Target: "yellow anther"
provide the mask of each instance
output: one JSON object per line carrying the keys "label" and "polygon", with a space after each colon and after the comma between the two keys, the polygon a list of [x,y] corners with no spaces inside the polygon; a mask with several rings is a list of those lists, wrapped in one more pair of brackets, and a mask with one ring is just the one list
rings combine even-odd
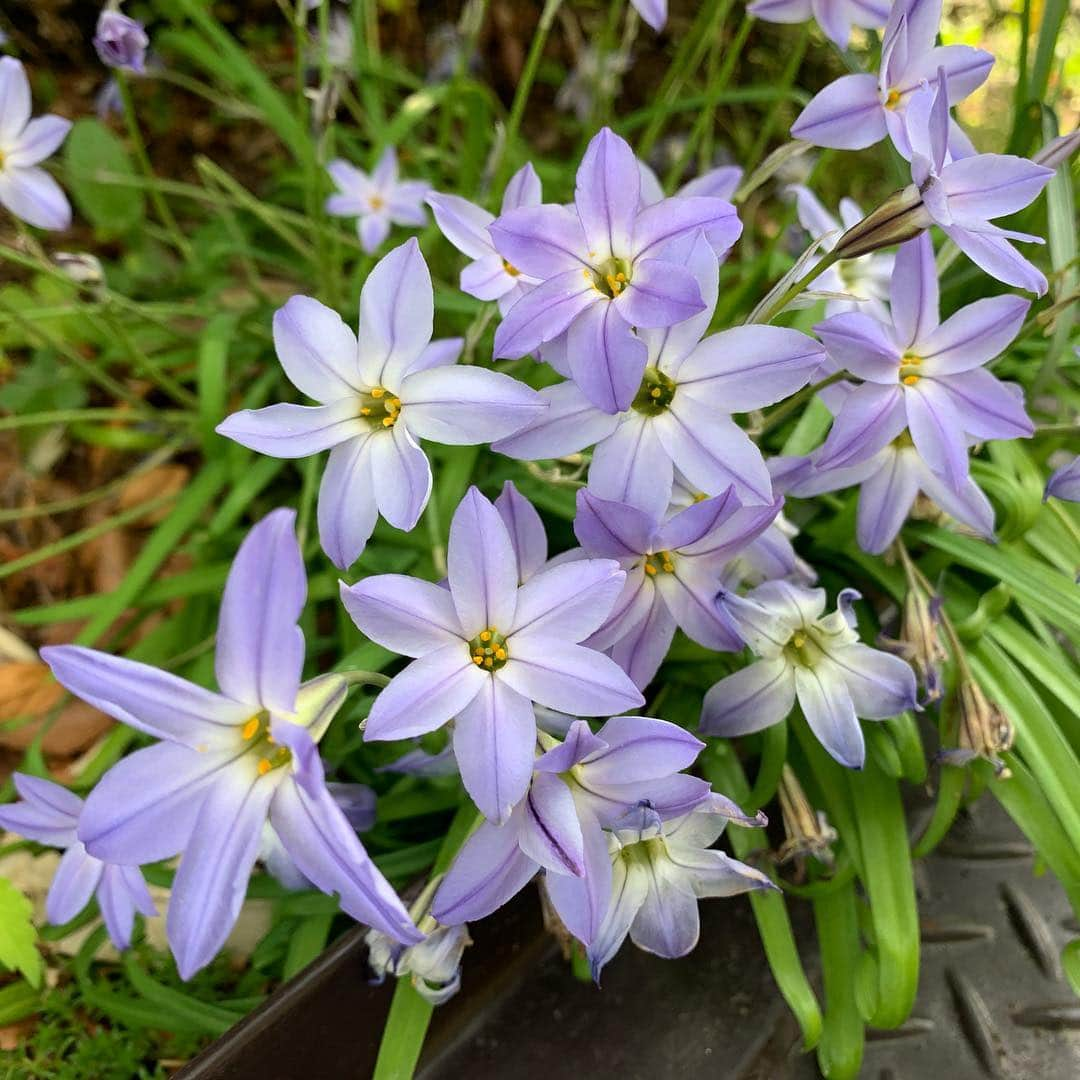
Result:
{"label": "yellow anther", "polygon": [[369,197],[369,204],[371,208],[376,211],[382,209],[385,205],[385,201],[381,195],[378,194],[374,194]]}
{"label": "yellow anther", "polygon": [[360,412],[362,416],[370,416],[372,411],[370,407],[365,406],[361,408]]}
{"label": "yellow anther", "polygon": [[657,569],[650,562],[646,562],[644,566],[645,571],[648,575],[652,576],[657,573]]}
{"label": "yellow anther", "polygon": [[909,375],[903,378],[903,382],[905,385],[912,386],[916,384],[919,380],[919,376],[915,375]]}
{"label": "yellow anther", "polygon": [[394,418],[389,416],[382,419],[382,426],[389,428],[394,425]]}
{"label": "yellow anther", "polygon": [[492,634],[490,630],[483,630],[479,636],[481,641],[487,642],[491,640]]}
{"label": "yellow anther", "polygon": [[372,397],[378,399],[383,397],[387,391],[382,386],[377,386],[371,389],[370,393]]}
{"label": "yellow anther", "polygon": [[[503,264],[504,271],[510,276],[515,277],[519,276],[520,271],[508,261],[504,259]],[[585,276],[588,276],[587,271]]]}
{"label": "yellow anther", "polygon": [[887,109],[892,110],[896,109],[900,102],[901,96],[901,92],[896,89],[891,89],[888,94],[884,104]]}
{"label": "yellow anther", "polygon": [[796,648],[802,648],[806,641],[805,635],[801,633],[796,633],[793,638],[793,643]]}
{"label": "yellow anther", "polygon": [[674,571],[674,564],[666,560],[663,564],[663,570],[670,573]]}
{"label": "yellow anther", "polygon": [[650,396],[655,399],[662,396],[662,390],[658,387],[654,387],[650,392]]}
{"label": "yellow anther", "polygon": [[262,776],[266,775],[272,768],[271,762],[265,758],[261,758],[258,763],[257,770],[259,775]]}
{"label": "yellow anther", "polygon": [[486,657],[483,662],[483,665],[488,668],[492,668],[494,662],[491,657]]}
{"label": "yellow anther", "polygon": [[260,726],[260,721],[258,717],[253,717],[244,724],[241,734],[244,740],[251,740],[257,733]]}
{"label": "yellow anther", "polygon": [[507,653],[505,649],[501,648],[496,648],[495,653],[496,659],[501,660],[505,660],[507,657]]}
{"label": "yellow anther", "polygon": [[473,663],[479,666],[483,663],[483,657],[479,655],[473,655],[472,658]]}

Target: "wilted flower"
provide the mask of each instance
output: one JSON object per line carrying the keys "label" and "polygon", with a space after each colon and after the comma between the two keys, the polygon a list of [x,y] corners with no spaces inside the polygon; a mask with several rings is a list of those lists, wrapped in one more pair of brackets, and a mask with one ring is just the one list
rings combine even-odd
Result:
{"label": "wilted flower", "polygon": [[1080,502],[1080,456],[1076,456],[1069,462],[1055,470],[1046,484],[1044,500],[1053,497],[1073,502]]}
{"label": "wilted flower", "polygon": [[99,16],[93,43],[101,61],[108,67],[140,74],[144,72],[145,58],[149,40],[142,24],[119,11],[117,7],[110,6],[102,10]]}
{"label": "wilted flower", "polygon": [[455,366],[461,339],[431,341],[434,305],[431,277],[414,238],[389,253],[375,266],[361,290],[359,342],[337,314],[311,297],[295,296],[275,314],[273,326],[277,355],[291,382],[321,405],[305,406],[284,403],[233,414],[218,426],[218,432],[254,450],[278,457],[299,458],[332,448],[320,489],[318,511],[320,538],[325,552],[341,569],[350,566],[362,552],[380,512],[394,527],[411,531],[427,503],[432,483],[431,467],[417,440],[424,438],[455,445],[472,444],[509,435],[546,407],[535,391],[505,375],[472,366]]}
{"label": "wilted flower", "polygon": [[460,987],[460,965],[465,948],[472,944],[466,925],[437,926],[434,920],[429,917],[418,924],[427,935],[420,943],[406,947],[379,931],[370,929],[364,938],[369,950],[368,961],[380,984],[389,973],[397,977],[408,976],[413,987],[425,1000],[434,1005],[441,1005],[455,995]]}
{"label": "wilted flower", "polygon": [[800,23],[814,19],[828,39],[841,49],[845,49],[849,43],[852,25],[867,29],[875,29],[886,24],[890,11],[890,5],[884,0],[756,0],[748,6],[748,13],[765,21],[785,24]]}
{"label": "wilted flower", "polygon": [[705,734],[730,737],[758,731],[787,717],[797,699],[813,734],[836,760],[849,767],[862,768],[866,747],[858,719],[888,719],[916,706],[916,679],[910,666],[900,659],[859,642],[852,604],[860,595],[850,588],[839,593],[837,610],[823,618],[826,596],[824,589],[807,589],[785,582],[762,583],[745,597],[724,593],[720,599],[759,660],[718,682],[706,693],[700,727]]}
{"label": "wilted flower", "polygon": [[505,822],[528,788],[537,734],[532,701],[572,715],[606,715],[643,704],[643,697],[613,660],[578,644],[595,631],[609,614],[626,577],[614,560],[594,559],[569,562],[535,575],[519,588],[517,564],[509,535],[498,510],[473,486],[458,506],[451,525],[447,556],[449,588],[401,575],[379,574],[341,588],[342,602],[357,625],[369,638],[400,654],[416,657],[376,698],[365,726],[365,739],[402,739],[435,730],[455,716],[454,749],[465,787],[480,810],[493,821]]}
{"label": "wilted flower", "polygon": [[730,487],[723,495],[697,502],[663,522],[630,505],[599,498],[588,491],[579,491],[574,528],[586,556],[616,558],[626,572],[626,581],[608,619],[587,642],[593,647],[607,650],[640,688],[651,682],[669,648],[677,627],[707,649],[738,652],[745,644],[738,630],[714,602],[728,561],[765,530],[777,514],[781,499],[770,505],[743,507]]}
{"label": "wilted flower", "polygon": [[[868,254],[858,258],[848,258],[826,269],[813,283],[813,291],[829,294],[848,294],[852,299],[827,298],[825,308],[827,316],[854,311],[862,311],[883,319],[887,317],[886,301],[894,262],[893,255]],[[851,198],[841,199],[839,206],[840,221],[830,214],[811,190],[803,185],[793,185],[789,190],[795,194],[799,222],[814,240],[820,240],[823,252],[832,251],[843,232],[864,220],[863,212]]]}
{"label": "wilted flower", "polygon": [[781,809],[785,840],[776,855],[777,864],[793,861],[800,862],[810,855],[828,866],[833,864],[832,844],[836,841],[838,834],[829,824],[823,811],[814,811],[793,769],[786,762],[782,768],[777,794]]}
{"label": "wilted flower", "polygon": [[900,248],[892,277],[890,322],[883,322],[859,311],[837,315],[814,327],[835,364],[866,381],[848,392],[826,440],[815,460],[815,467],[825,470],[856,464],[873,456],[907,430],[922,459],[957,494],[963,493],[968,481],[968,440],[1027,438],[1035,430],[1023,407],[1023,395],[1017,385],[1001,383],[983,366],[1002,352],[1017,335],[1031,303],[1012,294],[983,299],[961,309],[939,324],[938,283],[931,240],[926,233]]}
{"label": "wilted flower", "polygon": [[117,948],[123,950],[129,947],[136,911],[148,917],[158,913],[138,866],[123,862],[107,862],[90,855],[76,835],[84,801],[67,789],[50,781],[16,772],[12,778],[21,802],[0,806],[0,826],[37,842],[66,849],[57,869],[46,899],[46,918],[54,925],[67,923],[80,913],[95,893],[110,939]]}
{"label": "wilted flower", "polygon": [[[498,254],[487,228],[495,219],[494,215],[459,196],[430,191],[425,200],[434,213],[436,224],[450,243],[474,261],[461,272],[460,285],[463,292],[482,300],[498,300],[501,313],[505,313],[537,280],[524,275]],[[531,164],[527,164],[512,177],[505,190],[501,210],[503,214],[522,207],[540,206],[542,197],[540,181]]]}
{"label": "wilted flower", "polygon": [[947,125],[948,107],[962,101],[984,82],[995,60],[990,53],[964,45],[935,46],[943,0],[897,0],[890,10],[883,37],[880,75],[856,74],[842,76],[817,94],[807,105],[791,128],[791,135],[819,146],[850,150],[867,148],[888,135],[902,156],[911,160],[913,151],[906,120],[913,97],[923,85],[938,86],[939,80],[947,84],[947,96],[943,95]]}
{"label": "wilted flower", "polygon": [[955,724],[957,747],[939,750],[937,758],[948,764],[961,766],[977,758],[989,761],[999,778],[1007,779],[1011,773],[997,755],[1010,749],[1013,742],[1013,729],[1010,720],[999,706],[988,699],[980,686],[968,672],[961,675],[950,710]]}
{"label": "wilted flower", "polygon": [[293,529],[294,511],[278,509],[253,528],[238,551],[224,589],[217,638],[215,671],[222,693],[215,693],[147,665],[76,646],[52,646],[40,652],[63,687],[115,718],[163,741],[124,758],[109,770],[89,796],[79,821],[78,837],[95,858],[134,866],[182,854],[168,910],[167,933],[181,976],[186,979],[210,961],[223,944],[238,915],[267,819],[299,871],[321,891],[338,894],[344,911],[409,945],[421,940],[399,899],[369,858],[338,804],[327,790],[316,745],[346,696],[347,683],[333,674],[300,684],[305,642],[297,624],[307,590],[301,553]]}
{"label": "wilted flower", "polygon": [[914,667],[919,683],[927,690],[924,705],[937,700],[943,692],[941,666],[949,657],[938,631],[941,619],[941,597],[929,596],[919,583],[909,578],[907,591],[903,602],[899,638],[894,640],[883,636],[879,642],[897,654]]}
{"label": "wilted flower", "polygon": [[699,934],[698,899],[728,897],[753,890],[776,888],[765,874],[712,847],[729,821],[741,826],[760,827],[766,823],[762,815],[750,819],[725,797],[713,794],[689,815],[664,822],[648,805],[632,810],[609,836],[612,877],[611,899],[596,939],[587,951],[593,977],[598,981],[603,967],[615,956],[627,935],[637,947],[665,958],[685,956],[696,946]]}
{"label": "wilted flower", "polygon": [[371,176],[340,158],[328,163],[327,170],[338,191],[326,199],[326,212],[334,216],[358,218],[357,229],[362,248],[368,254],[374,253],[387,238],[392,224],[422,228],[428,221],[423,202],[431,186],[425,181],[399,181],[397,155],[394,146],[386,147]]}
{"label": "wilted flower", "polygon": [[[631,328],[667,328],[705,310],[697,280],[682,263],[697,231],[704,230],[714,248],[729,249],[742,230],[733,206],[725,200],[702,196],[675,197],[642,209],[640,171],[630,146],[606,127],[592,139],[578,170],[575,208],[549,204],[510,211],[491,224],[490,233],[499,253],[514,267],[542,282],[519,299],[495,332],[495,357],[519,358],[565,334],[566,369],[589,402],[607,414],[628,410],[642,382],[649,350]],[[672,248],[679,240],[684,249]]]}
{"label": "wilted flower", "polygon": [[[589,471],[589,488],[603,498],[628,502],[659,518],[671,501],[675,468],[699,491],[716,496],[732,485],[743,503],[772,504],[772,482],[759,449],[729,416],[777,402],[806,384],[827,357],[819,343],[798,331],[770,326],[741,326],[701,339],[710,322],[718,291],[718,263],[705,236],[698,234],[683,272],[692,274],[706,307],[698,314],[670,328],[639,331],[647,367],[628,409],[614,415],[595,405],[579,382],[569,381],[540,391],[550,408],[494,447],[499,452],[527,460],[562,456],[596,443]],[[569,367],[563,373],[572,373],[574,355],[568,351]],[[550,350],[544,355],[563,367]]]}
{"label": "wilted flower", "polygon": [[0,57],[0,203],[16,217],[36,227],[55,230],[67,229],[71,221],[71,208],[66,196],[54,178],[38,164],[59,148],[71,127],[71,122],[57,115],[49,114],[31,119],[30,87],[23,65],[11,56]]}

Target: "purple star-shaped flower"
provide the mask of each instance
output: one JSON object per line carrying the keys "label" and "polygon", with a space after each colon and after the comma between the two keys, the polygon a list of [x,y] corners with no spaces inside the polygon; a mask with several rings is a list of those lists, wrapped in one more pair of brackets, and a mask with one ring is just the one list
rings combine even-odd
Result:
{"label": "purple star-shaped flower", "polygon": [[1043,244],[1041,237],[1005,229],[992,224],[991,219],[1017,212],[1032,203],[1053,176],[1053,169],[1013,155],[979,154],[958,158],[949,150],[948,101],[934,86],[924,86],[913,95],[908,109],[907,128],[911,143],[912,180],[921,196],[923,211],[976,265],[1000,281],[1042,295],[1048,286],[1044,275],[1009,244],[1010,240]]}
{"label": "purple star-shaped flower", "polygon": [[672,245],[704,230],[715,249],[727,250],[742,232],[734,207],[725,200],[705,196],[675,197],[647,207],[641,206],[641,179],[637,160],[628,144],[606,128],[592,139],[578,170],[574,208],[548,204],[511,211],[490,224],[490,234],[500,255],[518,270],[542,282],[515,303],[495,333],[495,357],[521,357],[566,334],[565,350],[570,374],[592,405],[611,414],[628,409],[638,389],[647,363],[647,346],[633,333],[633,327],[654,328],[673,326],[705,309],[696,280],[683,264],[685,253]]}
{"label": "purple star-shaped flower", "polygon": [[860,595],[850,588],[839,593],[837,610],[823,618],[826,600],[825,589],[807,589],[788,582],[772,581],[757,587],[744,598],[726,593],[720,600],[759,660],[713,685],[704,698],[700,731],[710,735],[729,737],[755,732],[784,720],[797,699],[810,728],[828,752],[843,765],[861,769],[866,747],[857,718],[886,719],[917,707],[915,675],[911,667],[898,657],[860,643],[852,604]]}
{"label": "purple star-shaped flower", "polygon": [[79,819],[78,837],[92,857],[133,866],[182,854],[168,910],[167,933],[181,976],[186,979],[210,961],[223,944],[238,915],[268,820],[299,872],[323,892],[338,894],[345,912],[409,945],[421,938],[393,889],[376,869],[326,785],[316,745],[346,695],[346,681],[330,674],[300,685],[305,640],[297,624],[307,589],[301,553],[293,529],[294,511],[278,509],[253,528],[238,551],[225,586],[218,627],[215,668],[220,694],[147,665],[77,646],[49,647],[40,653],[64,688],[117,719],[163,741],[126,757],[108,771],[90,795]]}
{"label": "purple star-shaped flower", "polygon": [[[487,227],[496,219],[493,214],[459,196],[431,191],[426,199],[434,214],[436,224],[450,243],[473,260],[461,273],[460,286],[463,292],[485,301],[497,300],[500,311],[504,315],[538,280],[523,274],[500,255],[494,245]],[[501,209],[502,215],[523,207],[540,206],[542,198],[540,180],[531,164],[527,164],[512,177],[504,193]]]}
{"label": "purple star-shaped flower", "polygon": [[819,470],[854,465],[873,456],[908,430],[919,454],[954,493],[960,494],[968,480],[968,440],[1007,439],[1030,436],[1035,428],[1025,412],[1019,386],[1001,383],[983,367],[1009,345],[1020,329],[1031,302],[1009,294],[976,301],[939,324],[937,279],[933,248],[927,232],[900,247],[891,283],[891,322],[884,323],[858,311],[834,316],[815,328],[836,365],[866,381],[849,392],[814,463]]}
{"label": "purple star-shaped flower", "polygon": [[326,213],[336,216],[357,218],[357,230],[363,250],[371,255],[386,241],[392,224],[422,228],[427,222],[424,200],[431,186],[426,181],[401,181],[399,177],[396,149],[391,146],[386,148],[370,175],[343,159],[336,159],[327,164],[327,170],[338,191],[326,199]]}
{"label": "purple star-shaped flower", "polygon": [[772,523],[783,500],[764,506],[743,507],[730,487],[723,495],[699,501],[663,522],[628,504],[601,499],[586,490],[578,492],[578,512],[573,525],[585,556],[616,559],[626,572],[625,584],[607,620],[588,641],[588,645],[609,652],[640,688],[650,683],[668,650],[677,627],[703,646],[720,651],[740,651],[745,644],[740,634],[715,603],[726,564]]}
{"label": "purple star-shaped flower", "polygon": [[336,313],[310,297],[294,297],[274,315],[274,339],[278,357],[290,380],[299,389],[322,404],[313,407],[285,403],[233,414],[218,426],[218,432],[247,447],[277,457],[298,458],[332,448],[320,489],[318,515],[321,544],[335,565],[346,569],[361,554],[380,514],[395,528],[411,531],[427,503],[432,483],[431,467],[417,440],[423,438],[454,445],[469,445],[509,435],[547,408],[538,393],[506,375],[472,366],[455,366],[461,339],[431,342],[434,304],[430,274],[415,238],[387,254],[368,275],[360,295],[359,341]]}
{"label": "purple star-shaped flower", "polygon": [[136,911],[148,917],[158,913],[138,866],[119,862],[106,862],[90,855],[76,834],[84,801],[67,789],[50,781],[16,772],[12,779],[21,801],[0,807],[0,827],[41,843],[66,849],[60,861],[46,899],[46,915],[49,922],[56,925],[68,922],[77,916],[95,893],[111,941],[122,951],[130,945]]}
{"label": "purple star-shaped flower", "polygon": [[705,236],[697,235],[685,267],[694,277],[706,306],[699,314],[671,328],[641,331],[647,366],[629,408],[615,416],[596,406],[577,382],[569,381],[540,391],[550,408],[513,435],[494,444],[497,451],[524,460],[559,457],[596,444],[589,471],[589,488],[601,497],[630,503],[658,517],[665,512],[671,500],[676,467],[697,490],[716,496],[732,485],[744,503],[772,504],[772,484],[760,451],[729,414],[750,411],[783,399],[804,385],[827,358],[815,340],[795,330],[766,326],[741,326],[701,339],[711,319],[718,292],[718,263]]}
{"label": "purple star-shaped flower", "polygon": [[802,23],[814,19],[828,39],[842,50],[849,44],[852,25],[872,30],[885,25],[890,13],[890,4],[884,0],[756,0],[747,7],[749,14],[765,21],[784,24]]}
{"label": "purple star-shaped flower", "polygon": [[11,56],[0,57],[0,204],[18,218],[38,228],[57,230],[69,228],[72,208],[56,180],[38,164],[58,149],[71,127],[71,122],[59,116],[50,114],[31,119],[31,99],[29,82],[22,64]]}
{"label": "purple star-shaped flower", "polygon": [[907,114],[912,98],[926,82],[935,87],[942,76],[947,86],[946,109],[967,97],[985,81],[995,60],[990,53],[964,45],[934,46],[941,17],[942,0],[898,0],[893,4],[883,35],[880,75],[854,74],[841,77],[819,92],[807,105],[791,128],[791,135],[817,145],[839,149],[864,149],[889,136],[902,156],[910,160],[912,149],[906,124]]}
{"label": "purple star-shaped flower", "polygon": [[613,559],[591,559],[569,562],[536,574],[520,587],[512,542],[500,513],[475,487],[470,489],[454,513],[448,544],[448,588],[397,574],[376,575],[341,589],[342,600],[355,623],[367,636],[390,650],[415,658],[377,697],[366,722],[365,739],[402,739],[435,730],[455,716],[454,749],[465,787],[480,810],[492,821],[504,822],[529,786],[536,732],[533,702],[573,715],[606,715],[642,705],[644,699],[621,669],[607,657],[579,644],[603,623],[622,588],[626,576]]}

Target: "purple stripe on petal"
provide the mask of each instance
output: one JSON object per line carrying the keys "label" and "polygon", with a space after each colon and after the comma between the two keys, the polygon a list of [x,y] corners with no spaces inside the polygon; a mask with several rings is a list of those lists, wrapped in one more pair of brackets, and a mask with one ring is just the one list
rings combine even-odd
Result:
{"label": "purple stripe on petal", "polygon": [[753,733],[785,719],[791,711],[795,698],[795,681],[791,666],[783,657],[770,660],[760,660],[719,681],[707,693],[703,702],[700,730],[706,735],[732,737]]}
{"label": "purple stripe on petal", "polygon": [[628,409],[641,384],[647,361],[647,347],[634,333],[622,314],[619,303],[606,300],[589,306],[570,324],[567,334],[567,350],[572,378],[590,402],[605,413],[614,414]]}
{"label": "purple stripe on petal", "polygon": [[900,246],[898,251],[891,280],[890,306],[897,340],[904,348],[924,341],[938,325],[939,297],[938,279],[932,243],[928,231]]}
{"label": "purple stripe on petal", "polygon": [[575,801],[567,784],[559,777],[550,773],[537,773],[524,801],[523,823],[519,833],[519,843],[523,852],[553,874],[581,877],[585,871],[584,841]]}
{"label": "purple stripe on petal", "polygon": [[612,867],[606,834],[592,815],[579,809],[583,842],[583,874],[580,878],[565,874],[548,874],[545,878],[545,886],[552,903],[567,929],[588,947],[598,934],[611,897]]}
{"label": "purple stripe on petal", "polygon": [[912,450],[889,450],[882,454],[880,466],[862,482],[857,513],[857,537],[860,548],[869,553],[879,554],[885,551],[894,540],[908,515],[919,489],[916,451]]}
{"label": "purple stripe on petal", "polygon": [[584,559],[565,563],[541,571],[524,584],[519,591],[515,616],[510,633],[510,649],[513,650],[513,636],[520,632],[553,634],[567,641],[580,642],[599,628],[608,616],[625,583],[626,575],[617,561],[609,559]]}
{"label": "purple stripe on petal", "polygon": [[493,355],[497,358],[519,358],[560,336],[582,312],[595,303],[608,302],[595,286],[591,272],[587,270],[571,270],[554,276],[522,295],[510,309],[496,330]]}
{"label": "purple stripe on petal", "polygon": [[574,522],[575,533],[584,548],[593,556],[621,559],[632,559],[647,552],[655,527],[655,520],[644,511],[633,506],[599,497],[586,488],[577,493],[577,512]]}
{"label": "purple stripe on petal", "polygon": [[865,757],[865,744],[850,693],[839,670],[826,663],[820,663],[813,667],[795,666],[795,687],[800,706],[811,729],[826,750],[841,764],[851,768],[862,768]]}
{"label": "purple stripe on petal", "polygon": [[414,528],[429,499],[433,482],[433,477],[428,459],[410,432],[406,422],[398,422],[390,431],[375,432],[369,440],[372,476],[375,482],[375,499],[382,516],[393,526],[407,532]]}
{"label": "purple stripe on petal", "polygon": [[588,480],[589,490],[602,499],[627,503],[640,509],[657,521],[663,516],[671,500],[674,472],[672,461],[660,440],[651,419],[632,411],[622,415],[613,434],[597,444],[589,467]]}
{"label": "purple stripe on petal", "polygon": [[932,379],[921,379],[912,387],[906,388],[904,395],[910,433],[916,449],[925,462],[954,490],[958,490],[968,476],[968,449],[962,433],[963,427],[960,417],[944,390]]}
{"label": "purple stripe on petal", "polygon": [[356,337],[337,313],[311,297],[294,296],[275,313],[273,320],[273,339],[278,358],[291,382],[306,395],[322,403],[354,398],[360,386]]}
{"label": "purple stripe on petal", "polygon": [[242,410],[229,416],[216,427],[217,433],[259,453],[285,459],[306,457],[338,445],[352,438],[365,436],[371,429],[360,419],[357,400],[352,398],[337,401],[331,404],[314,407],[285,403],[276,404],[255,410]]}
{"label": "purple stripe on petal", "polygon": [[548,546],[546,531],[541,518],[531,502],[521,495],[512,481],[507,480],[494,504],[506,527],[517,561],[519,585],[530,579],[547,562]]}
{"label": "purple stripe on petal", "polygon": [[587,243],[591,262],[596,266],[614,255],[624,257],[630,254],[631,239],[640,199],[640,176],[632,150],[626,141],[605,126],[592,138],[579,165],[576,178],[575,205]]}
{"label": "purple stripe on petal", "polygon": [[546,204],[538,206],[518,208],[505,213],[493,222],[488,230],[498,253],[520,272],[543,281],[571,270],[580,273],[589,266],[587,242],[579,220],[572,210],[559,205]]}

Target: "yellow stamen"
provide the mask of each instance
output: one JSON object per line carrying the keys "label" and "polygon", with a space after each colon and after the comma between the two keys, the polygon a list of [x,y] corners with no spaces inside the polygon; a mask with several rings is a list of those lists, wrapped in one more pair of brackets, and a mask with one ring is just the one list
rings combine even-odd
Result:
{"label": "yellow stamen", "polygon": [[383,397],[387,391],[382,386],[376,386],[371,389],[370,393],[372,397],[378,399]]}
{"label": "yellow stamen", "polygon": [[919,380],[919,376],[915,375],[908,375],[902,380],[905,385],[911,386],[915,385]]}
{"label": "yellow stamen", "polygon": [[388,428],[394,425],[394,418],[387,416],[382,421],[382,425]]}
{"label": "yellow stamen", "polygon": [[242,729],[242,738],[246,741],[252,739],[258,731],[260,726],[260,721],[258,717],[253,717],[245,723]]}
{"label": "yellow stamen", "polygon": [[503,266],[504,270],[509,276],[516,277],[520,275],[520,271],[508,261],[504,259],[503,262]]}
{"label": "yellow stamen", "polygon": [[900,103],[901,93],[898,89],[891,89],[888,94],[884,106],[885,108],[891,110],[895,110]]}
{"label": "yellow stamen", "polygon": [[648,575],[653,576],[658,572],[655,566],[648,562],[646,562],[644,566],[645,571]]}
{"label": "yellow stamen", "polygon": [[261,776],[265,776],[272,768],[271,763],[268,759],[264,758],[259,760],[257,767],[258,774]]}
{"label": "yellow stamen", "polygon": [[793,638],[793,643],[796,648],[801,648],[805,645],[806,639],[804,634],[800,633],[796,633]]}
{"label": "yellow stamen", "polygon": [[486,642],[491,640],[492,634],[490,630],[484,630],[479,634],[480,640]]}

